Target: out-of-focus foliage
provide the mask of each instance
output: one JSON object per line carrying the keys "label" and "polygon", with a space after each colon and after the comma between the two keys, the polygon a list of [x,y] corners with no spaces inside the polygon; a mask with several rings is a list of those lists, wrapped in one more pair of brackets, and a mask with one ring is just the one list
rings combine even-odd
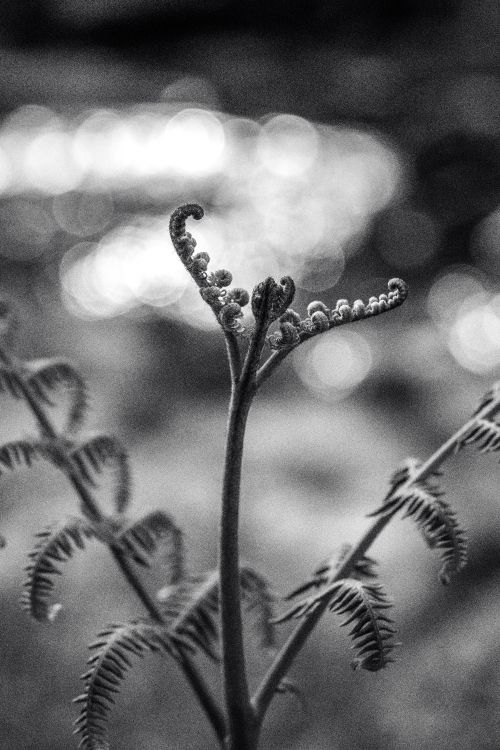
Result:
{"label": "out-of-focus foliage", "polygon": [[[407,454],[426,456],[471,412],[476,398],[500,371],[500,188],[498,40],[500,7],[494,0],[284,2],[226,2],[8,3],[3,4],[0,95],[0,287],[17,305],[21,356],[63,355],[80,363],[91,384],[91,429],[116,432],[131,449],[134,502],[144,512],[162,505],[187,532],[185,540],[193,570],[213,567],[216,552],[217,512],[228,380],[222,340],[168,241],[168,215],[172,207],[193,199],[205,205],[207,218],[196,229],[199,249],[234,272],[234,283],[250,288],[267,275],[291,274],[298,285],[297,308],[319,297],[328,304],[383,291],[387,276],[402,275],[410,282],[411,296],[399,317],[332,332],[303,345],[264,390],[250,422],[244,480],[243,556],[285,592],[340,543],[357,538],[361,516],[380,505],[393,470]],[[269,747],[310,749],[497,747],[500,741],[496,605],[499,563],[498,466],[469,454],[449,467],[442,482],[471,533],[469,566],[443,595],[409,522],[392,525],[374,549],[396,601],[399,634],[405,645],[394,667],[381,675],[351,674],[343,656],[345,643],[326,618],[292,675],[306,697],[313,720],[279,697],[266,729]],[[75,510],[71,489],[43,464],[27,478],[2,476],[3,587],[0,745],[8,750],[68,748],[69,698],[77,692],[89,637],[108,621],[143,616],[100,549],[67,562],[62,598],[66,605],[51,629],[34,627],[18,609],[23,567],[35,530]],[[145,663],[128,682],[117,704],[111,734],[118,748],[207,748],[207,731],[172,664]],[[24,439],[33,429],[20,405],[2,399],[1,440]],[[263,657],[256,654],[250,672],[261,673]]]}

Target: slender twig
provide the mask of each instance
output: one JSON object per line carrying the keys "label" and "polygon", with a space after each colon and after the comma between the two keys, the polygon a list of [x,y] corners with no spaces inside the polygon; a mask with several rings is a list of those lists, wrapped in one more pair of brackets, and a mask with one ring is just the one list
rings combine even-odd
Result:
{"label": "slender twig", "polygon": [[229,331],[224,330],[224,334],[225,338],[232,385],[237,383],[241,373],[241,355],[236,335]]}
{"label": "slender twig", "polygon": [[239,381],[233,385],[229,411],[223,484],[219,556],[223,676],[229,728],[228,750],[254,750],[257,740],[257,727],[250,699],[245,664],[241,607],[238,533],[241,472],[244,437],[247,417],[255,391],[255,376],[261,355],[269,322],[268,308],[271,285],[265,282],[263,286],[261,304],[262,313],[256,318],[256,326],[252,335]]}
{"label": "slender twig", "polygon": [[[225,723],[224,718],[202,677],[187,656],[183,655],[180,664],[186,678],[197,697],[209,720],[217,736],[222,748],[225,735]],[[144,606],[151,618],[157,622],[164,624],[164,619],[160,608],[144,587],[122,549],[110,542],[107,546],[124,577]],[[70,461],[66,460],[63,465],[63,469],[80,498],[84,510],[87,516],[97,523],[102,522],[104,518],[98,506],[77,469]],[[58,435],[51,421],[29,386],[24,380],[20,377],[19,386],[23,396],[38,423],[43,434],[50,439],[57,439]],[[13,367],[13,362],[6,352],[0,349],[0,360],[8,367]]]}
{"label": "slender twig", "polygon": [[[252,702],[259,724],[263,721],[267,709],[275,694],[277,688],[328,605],[328,600],[324,600],[309,617],[303,619],[291,634],[277,655],[273,663],[264,677],[253,698]],[[456,452],[465,437],[479,419],[491,419],[500,409],[500,394],[496,392],[493,398],[469,420],[424,463],[418,468],[398,490],[402,495],[414,485],[422,482],[436,472],[443,462]],[[379,535],[395,514],[389,514],[376,520],[346,557],[331,583],[349,576],[357,562],[362,558]]]}
{"label": "slender twig", "polygon": [[[256,376],[256,387],[259,388],[265,380],[269,378],[274,371],[292,350],[292,348],[286,349],[285,348],[273,352],[259,369]],[[293,347],[294,349],[298,347]]]}

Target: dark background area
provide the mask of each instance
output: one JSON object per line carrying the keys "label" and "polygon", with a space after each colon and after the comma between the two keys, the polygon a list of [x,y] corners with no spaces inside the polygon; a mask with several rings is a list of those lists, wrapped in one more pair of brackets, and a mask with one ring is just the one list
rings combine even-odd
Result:
{"label": "dark background area", "polygon": [[[500,84],[499,57],[500,7],[496,0],[269,2],[35,0],[3,3],[0,42],[0,286],[21,320],[16,352],[23,357],[65,356],[78,363],[93,392],[88,429],[116,433],[129,448],[134,479],[133,515],[159,506],[172,514],[184,530],[192,572],[214,567],[228,381],[222,338],[190,289],[168,240],[167,217],[175,206],[192,199],[204,205],[207,219],[191,228],[203,248],[234,272],[235,283],[249,288],[269,274],[291,273],[300,285],[295,306],[302,313],[311,299],[365,298],[385,290],[386,278],[402,276],[412,291],[404,308],[380,318],[340,329],[303,346],[262,390],[250,421],[244,467],[242,553],[283,595],[343,541],[354,541],[367,526],[366,514],[381,502],[391,473],[408,454],[424,458],[465,421],[500,370]],[[448,462],[441,482],[470,536],[470,564],[446,590],[437,581],[437,562],[408,522],[395,521],[374,547],[384,583],[394,597],[401,646],[396,664],[379,674],[351,673],[348,640],[333,616],[325,618],[293,668],[292,678],[306,699],[307,711],[291,698],[278,697],[267,721],[263,747],[286,750],[356,749],[485,750],[499,747],[499,599],[500,537],[497,461],[468,450]],[[52,469],[40,467],[2,478],[3,575],[0,745],[7,750],[60,750],[72,747],[70,728],[89,643],[104,623],[143,614],[102,548],[94,545],[67,564],[57,593],[65,608],[50,628],[30,622],[18,606],[27,554],[40,527],[77,509],[70,487]],[[110,728],[112,748],[212,748],[212,736],[172,662],[150,656],[131,672],[117,701]],[[22,406],[2,398],[1,438],[8,441],[34,432]],[[253,684],[270,658],[250,649],[249,669]],[[218,671],[206,664],[207,677],[215,683]]]}

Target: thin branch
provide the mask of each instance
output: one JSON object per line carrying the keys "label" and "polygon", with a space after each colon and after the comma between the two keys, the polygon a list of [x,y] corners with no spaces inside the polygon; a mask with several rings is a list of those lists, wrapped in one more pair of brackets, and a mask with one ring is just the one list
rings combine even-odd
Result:
{"label": "thin branch", "polygon": [[229,331],[224,330],[224,334],[225,338],[229,364],[230,369],[231,381],[232,385],[238,382],[241,372],[241,355],[236,335]]}
{"label": "thin branch", "polygon": [[[186,656],[182,656],[181,667],[191,687],[195,693],[211,724],[217,736],[222,748],[225,735],[225,724],[223,716],[197,669]],[[159,607],[146,590],[133,569],[127,557],[119,547],[109,543],[108,547],[121,572],[144,606],[151,618],[157,622],[164,623],[163,616]],[[79,496],[84,510],[87,516],[96,522],[102,522],[104,518],[98,506],[77,469],[70,461],[64,463],[64,470],[75,490]],[[20,378],[20,386],[24,399],[30,408],[38,423],[43,434],[50,439],[57,439],[58,435],[51,421],[26,382]],[[13,366],[12,359],[0,348],[0,360],[9,367]]]}
{"label": "thin branch", "polygon": [[246,421],[255,390],[255,376],[262,352],[269,323],[269,311],[271,284],[269,280],[263,284],[260,315],[256,318],[256,325],[247,352],[239,382],[233,385],[229,413],[223,483],[219,554],[222,654],[224,685],[229,727],[228,750],[253,750],[256,746],[257,727],[250,699],[245,663],[241,607],[238,533],[242,456]]}
{"label": "thin branch", "polygon": [[[252,701],[259,725],[262,721],[280,683],[328,605],[328,601],[324,601],[311,615],[300,622],[280,650],[257,690]],[[500,410],[500,392],[495,392],[491,400],[482,408],[409,477],[405,484],[398,488],[398,492],[405,493],[413,485],[422,482],[434,473],[446,459],[454,454],[478,419],[492,419]],[[370,547],[395,514],[379,517],[366,532],[341,565],[332,583],[349,576],[357,562],[364,557]]]}

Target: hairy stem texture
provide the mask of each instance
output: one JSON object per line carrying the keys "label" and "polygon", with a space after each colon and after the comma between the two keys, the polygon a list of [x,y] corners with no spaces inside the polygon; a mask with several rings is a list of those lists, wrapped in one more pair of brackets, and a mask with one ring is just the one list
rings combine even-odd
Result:
{"label": "hairy stem texture", "polygon": [[[262,723],[267,709],[284,677],[307,639],[328,606],[326,599],[310,616],[300,621],[279,652],[252,699],[252,703],[259,725]],[[406,488],[423,481],[436,472],[445,460],[454,454],[478,419],[492,419],[500,409],[500,395],[496,396],[480,410],[431,456],[428,460],[424,462],[406,482]],[[357,562],[363,557],[393,516],[389,515],[377,519],[353,548],[340,567],[332,583],[348,577],[352,572]]]}

